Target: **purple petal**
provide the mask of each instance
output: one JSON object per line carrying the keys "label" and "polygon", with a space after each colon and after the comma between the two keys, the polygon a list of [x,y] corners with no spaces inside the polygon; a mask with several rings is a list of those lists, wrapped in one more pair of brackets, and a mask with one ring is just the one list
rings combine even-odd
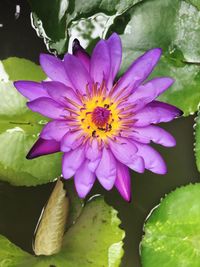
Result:
{"label": "purple petal", "polygon": [[160,58],[162,51],[160,48],[156,48],[148,51],[137,59],[137,60],[132,63],[132,64],[125,73],[119,80],[114,94],[118,92],[123,89],[125,90],[120,95],[120,98],[129,92],[131,92],[145,80],[150,74],[156,65],[158,61]]}
{"label": "purple petal", "polygon": [[45,97],[40,97],[42,98],[39,98],[27,103],[27,105],[32,111],[37,112],[47,117],[54,119],[62,119],[67,115],[70,113],[66,110],[56,102],[53,99]]}
{"label": "purple petal", "polygon": [[83,47],[81,46],[79,41],[76,38],[73,42],[73,48],[72,46],[73,55],[77,57],[82,63],[83,65],[87,70],[89,73],[90,65],[90,57]]}
{"label": "purple petal", "polygon": [[111,190],[115,182],[116,176],[116,161],[110,150],[104,147],[101,160],[96,170],[96,175],[99,181],[106,190]]}
{"label": "purple petal", "polygon": [[36,99],[40,97],[47,97],[49,96],[47,92],[46,92],[41,84],[41,83],[29,81],[17,81],[13,83],[16,88],[22,95],[30,100],[32,100]]}
{"label": "purple petal", "polygon": [[63,83],[67,86],[70,86],[71,84],[71,83],[66,73],[64,66],[64,62],[55,56],[50,55],[46,54],[40,54],[40,64],[42,68],[47,75],[51,80],[58,81]]}
{"label": "purple petal", "polygon": [[68,54],[66,54],[64,58],[64,62],[66,71],[70,79],[74,89],[77,90],[83,94],[85,93],[86,89],[86,85],[89,84],[90,86],[91,82],[90,77],[88,72],[81,62],[78,58],[72,55]]}
{"label": "purple petal", "polygon": [[40,137],[47,140],[51,140],[53,139],[59,142],[63,137],[69,130],[69,127],[66,121],[64,120],[53,120],[55,121],[48,122],[44,127],[41,132]]}
{"label": "purple petal", "polygon": [[86,160],[79,168],[76,172],[75,177],[75,186],[78,194],[80,198],[85,198],[87,194],[88,194],[92,187],[95,181],[95,175],[93,171],[92,173],[88,167],[88,160]]}
{"label": "purple petal", "polygon": [[110,73],[110,52],[107,44],[106,41],[102,40],[100,40],[97,44],[94,49],[91,57],[90,74],[93,80],[93,82],[98,82],[96,83],[102,84],[103,80],[107,83]]}
{"label": "purple petal", "polygon": [[115,77],[119,70],[122,58],[122,46],[120,37],[115,33],[114,33],[108,38],[107,42],[106,40],[110,53],[110,59],[111,63],[110,68],[110,73],[109,77],[108,86],[110,88],[112,87]]}
{"label": "purple petal", "polygon": [[174,83],[174,80],[172,78],[166,77],[163,77],[159,78],[155,78],[149,81],[143,85],[139,86],[133,94],[131,95],[126,103],[126,105],[129,104],[134,104],[134,109],[133,107],[134,112],[137,111],[142,108],[146,105],[151,102],[155,99],[166,90]]}
{"label": "purple petal", "polygon": [[26,157],[27,159],[31,159],[44,155],[55,153],[60,151],[60,143],[55,141],[56,140],[45,140],[41,138],[39,138],[35,143],[29,152]]}
{"label": "purple petal", "polygon": [[159,153],[154,149],[148,145],[138,143],[134,142],[138,149],[138,150],[137,154],[143,158],[145,163],[145,168],[155,173],[160,174],[166,174],[167,170],[166,165],[163,159]]}
{"label": "purple petal", "polygon": [[93,173],[96,170],[101,160],[102,154],[102,149],[99,148],[99,145],[97,140],[95,139],[93,139],[91,143],[89,142],[87,143],[86,152],[86,158],[90,160],[89,161],[88,167]]}
{"label": "purple petal", "polygon": [[115,186],[121,195],[126,201],[130,202],[131,198],[131,181],[129,171],[127,167],[119,162],[117,164],[117,177],[115,182]]}
{"label": "purple petal", "polygon": [[93,161],[89,161],[88,167],[92,172],[96,172],[95,171],[97,168],[101,160],[101,158],[102,154],[100,157]]}
{"label": "purple petal", "polygon": [[76,149],[66,153],[64,153],[62,164],[62,172],[65,179],[69,179],[70,178],[75,174],[77,169],[80,167],[83,162],[85,158],[84,155],[85,151],[84,147],[80,147]]}
{"label": "purple petal", "polygon": [[157,126],[151,125],[150,126],[144,127],[134,127],[133,132],[131,136],[134,139],[139,142],[148,144],[151,140],[152,141],[155,143],[168,147],[172,147],[176,145],[176,141],[174,137],[169,133],[163,129]]}
{"label": "purple petal", "polygon": [[70,131],[62,138],[61,143],[61,151],[63,152],[67,152],[71,150],[76,148],[76,147],[80,146],[82,142],[83,136],[81,136],[81,131]]}
{"label": "purple petal", "polygon": [[134,119],[138,120],[134,123],[134,126],[143,127],[143,126],[147,126],[153,123],[154,124],[162,122],[168,122],[181,115],[182,115],[182,111],[174,106],[162,102],[156,101],[154,101],[152,102],[144,107],[144,108],[134,115]]}
{"label": "purple petal", "polygon": [[92,144],[88,143],[86,150],[86,158],[87,158],[92,161],[95,161],[96,159],[101,157],[101,151],[99,147],[98,142],[96,139],[93,139],[91,143]]}
{"label": "purple petal", "polygon": [[109,145],[112,152],[117,159],[122,163],[126,165],[130,168],[140,173],[144,172],[144,164],[143,159],[139,156],[137,154],[137,147],[130,141],[126,138],[117,138],[117,140],[115,141],[111,141],[110,139]]}
{"label": "purple petal", "polygon": [[66,106],[66,105],[71,108],[75,108],[75,106],[71,104],[70,103],[67,99],[71,100],[77,104],[77,105],[80,104],[80,101],[75,93],[72,88],[65,86],[63,83],[52,81],[48,82],[43,82],[42,84],[45,89],[52,98],[57,102],[64,106]]}

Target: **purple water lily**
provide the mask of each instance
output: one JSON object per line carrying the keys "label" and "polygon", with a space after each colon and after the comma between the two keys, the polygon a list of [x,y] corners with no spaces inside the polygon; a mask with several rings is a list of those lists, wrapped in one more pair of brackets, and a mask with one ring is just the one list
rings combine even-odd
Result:
{"label": "purple water lily", "polygon": [[160,77],[144,82],[155,67],[161,55],[161,48],[156,48],[148,51],[133,62],[123,76],[115,83],[115,77],[120,68],[122,53],[121,40],[115,32],[106,40],[100,40],[95,47],[90,57],[80,45],[77,39],[73,42],[73,55],[67,53],[62,61],[53,55],[41,54],[40,59],[40,64],[50,81],[44,81],[40,83],[29,81],[15,81],[15,86],[21,94],[30,100],[27,104],[30,109],[52,119],[44,127],[39,138],[27,155],[28,159],[61,151],[63,152],[62,173],[65,179],[69,179],[74,176],[76,190],[81,198],[85,197],[91,189],[96,178],[106,190],[110,190],[115,186],[125,200],[130,201],[131,196],[129,168],[142,174],[146,169],[158,174],[166,174],[166,166],[160,154],[148,145],[152,142],[168,147],[176,146],[175,139],[167,132],[154,124],[171,121],[183,112],[171,105],[155,100],[161,94],[173,84],[174,80],[169,77]]}

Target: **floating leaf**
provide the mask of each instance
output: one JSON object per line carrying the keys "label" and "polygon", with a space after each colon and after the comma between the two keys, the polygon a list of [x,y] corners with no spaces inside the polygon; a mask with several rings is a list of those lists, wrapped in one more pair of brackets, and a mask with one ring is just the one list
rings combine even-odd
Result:
{"label": "floating leaf", "polygon": [[[48,44],[52,49],[56,49],[59,54],[66,52],[68,39],[68,32],[75,37],[81,38],[83,45],[89,47],[97,40],[98,34],[102,35],[109,30],[109,34],[114,31],[120,33],[123,41],[123,48],[124,58],[121,73],[123,73],[130,63],[139,55],[150,48],[157,47],[162,47],[164,53],[160,63],[153,74],[155,76],[163,75],[175,77],[176,81],[172,88],[163,94],[160,99],[177,106],[184,111],[185,116],[195,112],[200,101],[200,45],[200,13],[198,0],[191,0],[185,1],[175,0],[119,1],[74,1],[58,1],[49,5],[46,0],[41,1],[29,0],[33,10],[39,19],[35,19],[36,23],[36,28],[41,30],[44,36],[48,37]],[[54,10],[54,20],[51,19],[51,12]],[[103,12],[102,21],[97,19]],[[55,38],[54,34],[59,34],[59,38]]]}
{"label": "floating leaf", "polygon": [[[0,244],[1,248],[0,253],[0,265],[12,267],[47,267],[52,266],[61,267],[65,266],[70,267],[76,267],[80,266],[85,267],[93,266],[98,267],[106,266],[113,267],[118,267],[123,253],[122,245],[123,245],[122,239],[124,238],[124,232],[119,227],[120,221],[117,216],[117,212],[111,207],[106,204],[102,198],[96,198],[86,205],[77,221],[67,232],[64,237],[63,249],[58,254],[51,256],[43,256],[35,257],[23,251],[9,241],[4,237],[0,235]],[[8,262],[8,265],[4,264]]]}
{"label": "floating leaf", "polygon": [[161,203],[150,215],[144,228],[145,234],[141,244],[141,251],[142,267],[156,267],[161,266],[166,267],[177,266],[184,267],[182,266],[199,267],[200,257],[200,243],[199,239],[200,231],[200,203],[199,199],[200,193],[200,184],[192,184],[178,189],[171,193],[162,200]]}
{"label": "floating leaf", "polygon": [[25,80],[40,81],[45,79],[46,77],[44,73],[40,67],[36,64],[30,61],[30,60],[14,57],[11,57],[5,60],[2,60],[2,64],[5,72],[7,73],[9,80],[13,81],[18,80]]}
{"label": "floating leaf", "polygon": [[177,81],[160,99],[177,106],[184,111],[185,116],[197,111],[198,104],[200,101],[200,47],[200,11],[194,6],[184,1],[176,0],[149,0],[135,6],[122,15],[115,19],[115,22],[110,31],[116,31],[121,33],[123,44],[123,64],[121,72],[122,74],[131,62],[145,51],[154,47],[161,47],[164,53],[160,63],[156,68],[153,74],[155,76],[172,76]]}
{"label": "floating leaf", "polygon": [[30,161],[25,158],[27,153],[35,142],[42,128],[43,124],[47,122],[45,118],[29,110],[26,106],[26,99],[17,92],[13,85],[13,82],[9,80],[5,81],[5,77],[16,80],[21,79],[27,79],[39,81],[45,78],[44,74],[41,70],[39,66],[27,60],[16,58],[9,58],[9,59],[2,61],[3,70],[1,74],[0,90],[0,97],[1,101],[0,110],[0,174],[1,180],[7,181],[15,185],[27,185],[27,186],[45,183],[51,181],[61,174],[61,155],[59,154],[51,155]]}
{"label": "floating leaf", "polygon": [[199,0],[186,0],[186,2],[190,3],[200,10],[200,4]]}
{"label": "floating leaf", "polygon": [[[96,0],[92,1],[78,0],[62,0],[56,1],[40,0],[42,1],[34,0],[29,0],[30,5],[33,12],[33,24],[38,34],[43,37],[48,48],[56,50],[58,54],[62,54],[67,51],[68,44],[69,38],[69,29],[73,22],[72,30],[73,30],[74,24],[80,22],[82,18],[86,18],[86,23],[89,28],[93,27],[93,21],[88,17],[97,16],[101,13],[107,14],[108,21],[112,16],[116,16],[123,13],[129,8],[143,0],[130,0],[126,1],[120,0],[111,1],[111,0],[102,1]],[[110,26],[106,19],[103,27],[105,31],[109,26]],[[88,29],[87,26],[83,32],[87,35]],[[91,36],[87,36],[91,40],[92,40]],[[84,25],[82,29],[83,31]]]}

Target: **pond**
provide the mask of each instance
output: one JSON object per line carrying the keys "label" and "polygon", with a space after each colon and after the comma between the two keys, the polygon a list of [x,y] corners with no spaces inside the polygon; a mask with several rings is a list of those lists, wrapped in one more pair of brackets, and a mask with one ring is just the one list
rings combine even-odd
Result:
{"label": "pond", "polygon": [[[147,171],[143,174],[132,172],[132,187],[133,197],[131,203],[127,203],[120,197],[115,189],[110,192],[105,192],[97,182],[91,192],[89,197],[95,194],[99,193],[105,196],[105,200],[119,211],[119,216],[123,222],[121,226],[126,232],[125,244],[124,246],[125,252],[121,266],[124,267],[140,267],[139,246],[143,233],[143,224],[145,219],[153,208],[157,205],[162,197],[169,192],[180,186],[192,183],[199,182],[199,175],[196,168],[193,150],[194,137],[193,134],[194,115],[186,118],[180,118],[164,126],[164,128],[174,135],[177,141],[177,146],[174,148],[167,149],[156,146],[156,148],[165,158],[168,168],[168,173],[162,176],[151,173]],[[32,238],[39,215],[49,196],[53,188],[53,184],[44,185],[35,187],[15,187],[1,181],[0,186],[0,211],[1,215],[0,226],[0,232],[22,248],[32,253]],[[38,57],[41,52],[48,52],[44,44],[42,39],[38,38],[35,31],[32,27],[30,21],[30,10],[26,1],[17,1],[1,0],[0,7],[0,59],[5,59],[12,56],[26,58],[38,63]],[[20,5],[20,14],[16,17],[16,5]]]}

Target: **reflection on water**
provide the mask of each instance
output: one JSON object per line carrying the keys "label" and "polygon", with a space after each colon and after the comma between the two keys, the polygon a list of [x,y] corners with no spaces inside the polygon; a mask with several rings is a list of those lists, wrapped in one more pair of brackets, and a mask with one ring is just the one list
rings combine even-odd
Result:
{"label": "reflection on water", "polygon": [[21,9],[20,5],[17,4],[15,7],[16,8],[15,11],[15,19],[18,19],[20,15],[20,9]]}
{"label": "reflection on water", "polygon": [[[193,151],[193,144],[194,140],[193,135],[193,117],[179,119],[171,123],[167,124],[165,128],[171,132],[177,138],[177,145],[175,148],[167,149],[156,146],[166,160],[168,167],[168,174],[164,176],[157,175],[147,172],[144,174],[132,173],[132,182],[133,200],[130,204],[123,201],[115,189],[110,192],[105,192],[97,183],[90,196],[97,193],[105,194],[106,201],[120,211],[119,215],[122,220],[122,227],[126,230],[125,247],[125,255],[123,260],[122,267],[139,267],[139,244],[143,233],[142,231],[144,220],[154,206],[158,204],[161,197],[177,187],[186,184],[199,181],[199,175],[196,169]],[[53,184],[51,184],[35,187],[13,187],[5,183],[0,183],[0,211],[1,215],[0,226],[0,232],[18,245],[32,253],[32,236],[41,210],[49,196],[52,189]],[[12,6],[8,0],[1,0],[0,5],[0,23],[5,27],[0,27],[0,59],[12,56],[24,57],[38,62],[39,53],[46,51],[43,41],[37,37],[35,31],[31,28],[30,19],[30,13],[26,1],[12,1]],[[13,3],[21,5],[20,15],[16,21],[14,14],[16,7]]]}

